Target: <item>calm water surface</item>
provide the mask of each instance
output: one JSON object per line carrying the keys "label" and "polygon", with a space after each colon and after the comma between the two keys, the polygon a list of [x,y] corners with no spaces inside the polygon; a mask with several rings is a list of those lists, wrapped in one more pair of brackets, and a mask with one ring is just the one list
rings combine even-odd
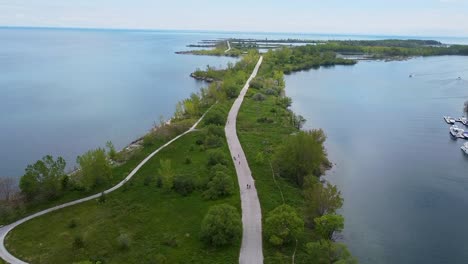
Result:
{"label": "calm water surface", "polygon": [[113,141],[117,148],[121,148],[146,132],[161,115],[167,118],[171,117],[178,101],[189,96],[193,92],[197,92],[205,83],[195,81],[188,75],[198,67],[203,68],[208,64],[225,67],[228,61],[236,61],[232,58],[178,55],[173,52],[185,49],[185,45],[200,40],[207,36],[195,34],[178,34],[167,32],[99,31],[83,30],[0,29],[0,176],[18,176],[22,174],[26,165],[48,154],[63,156],[69,164],[73,164],[77,156],[90,149],[102,146],[109,140]]}
{"label": "calm water surface", "polygon": [[[468,158],[460,150],[463,140],[452,140],[448,133],[448,126],[442,119],[443,115],[461,116],[464,102],[468,97],[468,57],[445,57],[418,58],[399,62],[360,62],[354,66],[341,66],[297,73],[286,77],[287,94],[293,98],[293,109],[307,119],[307,128],[323,128],[328,136],[327,147],[330,160],[336,164],[327,177],[341,189],[345,201],[342,211],[346,221],[343,239],[362,263],[468,263]],[[414,78],[408,78],[410,73],[416,74]],[[464,80],[455,80],[460,75]]]}

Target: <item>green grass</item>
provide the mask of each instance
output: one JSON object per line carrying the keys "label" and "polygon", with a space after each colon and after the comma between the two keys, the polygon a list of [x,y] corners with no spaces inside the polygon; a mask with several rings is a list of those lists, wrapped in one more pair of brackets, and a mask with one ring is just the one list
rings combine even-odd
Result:
{"label": "green grass", "polygon": [[147,146],[135,151],[129,159],[128,161],[123,164],[112,169],[113,174],[110,184],[88,191],[80,191],[74,190],[65,192],[63,196],[61,196],[57,199],[50,201],[33,202],[25,204],[24,208],[15,212],[15,214],[8,219],[0,219],[0,225],[8,224],[24,217],[51,207],[85,197],[95,194],[107,189],[116,184],[125,178],[145,157],[165,143],[165,141],[160,140],[151,146]]}
{"label": "green grass", "polygon": [[[201,198],[201,192],[197,191],[186,197],[180,195],[172,191],[166,191],[157,187],[154,179],[149,186],[144,186],[144,179],[148,176],[156,176],[160,159],[170,159],[177,175],[183,174],[193,176],[198,182],[207,178],[209,172],[206,166],[206,156],[204,150],[194,143],[203,131],[196,131],[181,138],[156,155],[122,188],[108,195],[105,203],[101,204],[96,201],[91,201],[75,206],[63,209],[32,220],[16,228],[7,238],[7,247],[14,255],[31,263],[70,263],[86,260],[103,260],[108,263],[153,263],[159,255],[164,255],[168,263],[237,263],[241,241],[230,247],[215,249],[204,246],[199,239],[201,221],[211,205],[221,203],[228,203],[240,209],[239,192],[228,198],[216,201],[207,201]],[[129,235],[131,243],[129,250],[123,250],[118,247],[117,238],[122,232]],[[84,242],[84,248],[75,248],[72,243],[76,235],[82,235]],[[168,237],[175,237],[178,246],[168,246]],[[75,228],[69,228],[70,219],[75,219],[78,224]],[[229,168],[234,181],[236,180],[233,166],[230,164]],[[191,157],[193,163],[185,164],[186,157]],[[229,149],[224,145],[223,149],[227,154]]]}

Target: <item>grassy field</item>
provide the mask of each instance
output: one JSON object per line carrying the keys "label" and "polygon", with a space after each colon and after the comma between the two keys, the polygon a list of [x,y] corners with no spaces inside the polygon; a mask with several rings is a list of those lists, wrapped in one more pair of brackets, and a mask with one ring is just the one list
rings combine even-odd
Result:
{"label": "grassy field", "polygon": [[34,202],[26,204],[21,210],[16,211],[16,213],[5,219],[0,219],[0,225],[8,224],[31,214],[54,206],[75,200],[95,194],[107,189],[119,182],[129,174],[145,157],[165,143],[165,141],[159,140],[153,145],[144,147],[139,150],[135,151],[125,163],[112,169],[112,177],[110,185],[100,186],[99,188],[89,191],[79,190],[81,191],[73,190],[65,192],[65,194],[57,199],[50,201],[42,201],[39,203],[34,203]]}
{"label": "grassy field", "polygon": [[[16,256],[33,263],[70,263],[86,260],[101,260],[107,263],[176,263],[237,263],[240,242],[228,248],[214,249],[205,247],[199,240],[200,224],[209,207],[214,204],[228,203],[240,209],[238,188],[233,196],[218,201],[208,201],[203,199],[199,190],[185,197],[172,191],[167,191],[156,187],[156,180],[152,180],[149,185],[145,185],[146,177],[156,176],[160,163],[159,159],[170,159],[177,175],[189,175],[199,181],[203,181],[208,177],[207,158],[203,147],[195,143],[204,131],[196,131],[183,137],[159,153],[144,166],[126,186],[108,195],[105,203],[93,201],[61,210],[30,221],[16,228],[7,238],[7,248]],[[130,245],[128,249],[120,249],[117,238],[123,234],[129,237]],[[84,246],[80,249],[73,245],[77,236],[82,237]],[[229,164],[230,175],[236,180],[233,165]],[[73,218],[77,227],[69,227]],[[191,158],[191,164],[186,164],[186,157]],[[229,157],[227,145],[223,149]]]}

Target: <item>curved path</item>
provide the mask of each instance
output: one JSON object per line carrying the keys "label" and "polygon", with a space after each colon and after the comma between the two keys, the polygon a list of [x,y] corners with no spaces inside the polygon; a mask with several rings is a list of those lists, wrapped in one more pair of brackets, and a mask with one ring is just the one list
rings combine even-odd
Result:
{"label": "curved path", "polygon": [[227,43],[228,49],[227,49],[223,52],[226,53],[230,51],[231,49],[230,43],[228,40]]}
{"label": "curved path", "polygon": [[[251,80],[255,77],[264,57],[261,56],[252,73],[241,91],[239,96],[235,101],[229,113],[225,130],[226,137],[231,155],[233,157],[241,194],[242,219],[243,227],[243,233],[239,261],[242,264],[252,263],[253,264],[259,264],[263,263],[262,237],[262,226],[261,209],[257,193],[248,163],[236,133],[236,120],[239,110],[249,86]],[[247,183],[252,187],[247,190]]]}
{"label": "curved path", "polygon": [[[15,257],[6,250],[5,245],[5,239],[7,234],[12,230],[19,225],[32,219],[51,212],[67,207],[88,201],[94,199],[96,199],[102,194],[100,193],[94,195],[70,202],[47,209],[34,214],[19,220],[11,224],[4,226],[0,228],[0,257],[9,263],[14,264],[27,264],[27,263]],[[107,194],[116,190],[121,187],[136,174],[143,165],[147,162],[155,155],[163,149],[181,137],[195,130],[196,127],[204,117],[206,112],[202,116],[190,129],[179,135],[160,147],[149,155],[132,170],[128,176],[116,185],[108,190],[103,192]]]}

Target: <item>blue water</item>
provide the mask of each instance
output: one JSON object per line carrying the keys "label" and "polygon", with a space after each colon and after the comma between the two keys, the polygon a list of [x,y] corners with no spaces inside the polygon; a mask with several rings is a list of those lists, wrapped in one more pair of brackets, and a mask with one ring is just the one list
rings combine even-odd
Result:
{"label": "blue water", "polygon": [[[380,263],[468,263],[468,156],[463,154],[460,148],[465,141],[451,139],[448,132],[449,127],[442,119],[442,115],[462,116],[464,100],[468,100],[468,57],[441,57],[419,58],[397,62],[360,62],[354,66],[340,66],[292,74],[286,78],[286,93],[293,98],[293,110],[307,119],[306,128],[323,128],[328,136],[326,145],[330,159],[335,165],[326,177],[339,186],[345,201],[341,212],[345,217],[345,229],[342,235],[352,252],[363,264]],[[408,77],[411,73],[416,75],[412,78]],[[463,80],[456,80],[459,75]]]}
{"label": "blue water", "polygon": [[208,64],[219,67],[225,67],[232,58],[178,55],[173,52],[185,49],[185,45],[201,40],[204,36],[166,32],[102,31],[89,30],[0,29],[0,176],[20,176],[24,171],[25,166],[48,154],[63,156],[69,164],[73,164],[77,156],[90,149],[102,146],[109,140],[113,141],[117,148],[121,148],[149,130],[154,122],[159,122],[160,116],[171,117],[178,101],[199,90],[205,84],[194,80],[188,76],[198,67],[203,68]]}

